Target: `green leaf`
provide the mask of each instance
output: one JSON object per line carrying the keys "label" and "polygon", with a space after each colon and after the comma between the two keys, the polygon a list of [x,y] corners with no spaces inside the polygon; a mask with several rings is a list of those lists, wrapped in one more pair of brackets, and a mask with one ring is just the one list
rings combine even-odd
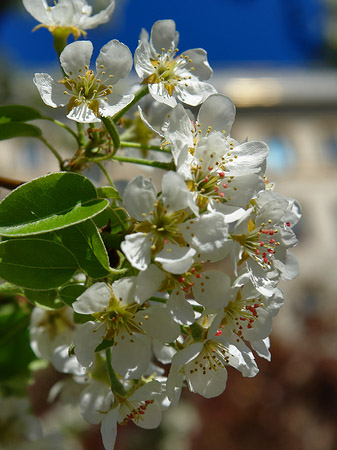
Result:
{"label": "green leaf", "polygon": [[45,309],[52,310],[58,309],[64,307],[65,305],[58,297],[58,291],[54,289],[52,290],[37,290],[25,289],[24,294],[27,299],[36,306],[41,307]]}
{"label": "green leaf", "polygon": [[116,199],[121,200],[120,194],[119,193],[117,189],[111,186],[104,186],[102,187],[98,187],[97,190],[98,194],[101,198]]}
{"label": "green leaf", "polygon": [[[28,328],[29,322],[29,315],[27,315],[15,304],[5,305],[0,307],[0,383],[6,382],[8,388],[10,386],[15,391],[20,391],[20,387],[26,387],[25,384],[28,380],[30,373],[28,366],[30,362],[36,358],[30,347]],[[17,379],[17,386],[14,386]]]}
{"label": "green leaf", "polygon": [[59,294],[60,297],[63,301],[64,302],[70,306],[71,306],[74,301],[87,289],[87,287],[83,285],[77,284],[73,284],[71,285],[67,285],[60,289]]}
{"label": "green leaf", "polygon": [[13,239],[0,243],[0,277],[11,283],[30,289],[45,290],[56,288],[66,283],[73,275],[78,267],[75,259],[71,252],[62,245],[52,241],[36,239]]}
{"label": "green leaf", "polygon": [[40,137],[42,134],[41,130],[37,127],[33,125],[27,124],[23,122],[13,122],[9,121],[4,123],[3,120],[0,123],[0,140],[5,140],[17,137]]}
{"label": "green leaf", "polygon": [[77,260],[78,264],[85,273],[90,277],[96,279],[105,277],[110,274],[109,265],[109,260],[107,252],[98,230],[93,221],[89,220],[59,231],[56,233],[61,239],[63,244],[71,251]]}
{"label": "green leaf", "polygon": [[18,122],[23,122],[43,118],[39,111],[33,108],[27,106],[21,105],[2,105],[0,108],[0,123],[9,122],[7,121]]}
{"label": "green leaf", "polygon": [[92,183],[82,175],[69,172],[57,172],[33,180],[20,186],[3,199],[0,205],[0,235],[17,237],[43,233],[68,227],[93,217],[102,212],[109,204],[109,200],[98,198],[96,190]]}
{"label": "green leaf", "polygon": [[127,219],[128,221],[128,216],[125,210],[121,207],[115,205],[111,205],[100,214],[93,219],[98,228],[104,228],[104,231],[114,234],[120,231],[126,230],[128,227]]}
{"label": "green leaf", "polygon": [[[73,303],[87,288],[86,286],[77,284],[74,284],[65,286],[59,291],[59,295],[62,300],[71,307]],[[89,314],[81,314],[74,312],[74,322],[80,324],[86,323],[94,318]]]}

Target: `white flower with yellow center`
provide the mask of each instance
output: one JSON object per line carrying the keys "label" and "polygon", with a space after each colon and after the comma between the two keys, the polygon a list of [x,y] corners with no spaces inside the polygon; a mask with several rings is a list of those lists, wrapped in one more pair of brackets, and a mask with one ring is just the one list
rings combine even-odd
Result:
{"label": "white flower with yellow center", "polygon": [[185,221],[193,212],[198,213],[196,205],[182,178],[174,172],[167,172],[162,178],[162,194],[157,198],[157,192],[151,181],[139,175],[127,185],[124,195],[124,205],[131,216],[136,222],[133,233],[127,235],[121,245],[122,250],[129,261],[134,267],[142,271],[147,269],[153,256],[156,262],[162,263],[165,270],[174,273],[180,273],[188,270],[192,263],[195,250],[191,248],[182,235],[182,227]]}
{"label": "white flower with yellow center", "polygon": [[215,88],[211,85],[202,81],[209,79],[213,72],[207,61],[207,53],[202,49],[193,49],[187,51],[176,57],[178,51],[177,47],[179,38],[179,34],[176,30],[174,20],[159,20],[152,27],[150,40],[147,32],[143,29],[140,39],[138,47],[135,52],[135,69],[139,77],[143,80],[142,83],[148,85],[150,93],[155,100],[173,107],[177,104],[175,96],[181,101],[187,104],[195,106],[203,102],[208,95],[216,92]]}
{"label": "white flower with yellow center", "polygon": [[140,304],[155,292],[149,279],[145,277],[127,277],[116,281],[110,286],[102,282],[96,283],[87,289],[72,305],[76,312],[82,314],[90,314],[95,321],[91,320],[79,326],[74,338],[75,350],[76,357],[83,366],[88,367],[94,363],[95,348],[102,343],[103,339],[111,341],[111,362],[113,367],[119,375],[127,379],[140,378],[149,367],[151,355],[150,347],[153,339],[157,339],[162,343],[174,341],[180,333],[180,327],[173,319],[165,308],[160,305],[151,306],[145,309],[140,309]]}
{"label": "white flower with yellow center", "polygon": [[172,154],[177,167],[177,172],[183,176],[200,209],[217,210],[227,215],[227,221],[237,220],[243,212],[237,207],[245,206],[258,191],[265,188],[262,176],[264,174],[266,158],[268,154],[268,147],[265,143],[257,141],[247,142],[240,144],[229,135],[235,116],[235,109],[230,99],[220,94],[216,94],[208,97],[200,108],[195,124],[181,104],[177,105],[170,114],[169,123],[164,132],[167,142],[172,143]]}
{"label": "white flower with yellow center", "polygon": [[30,326],[30,336],[31,346],[34,352],[38,357],[51,360],[53,353],[57,347],[68,344],[72,341],[75,330],[75,326],[73,318],[73,310],[67,306],[62,308],[53,310],[49,310],[37,307],[34,308],[31,315]]}
{"label": "white flower with yellow center", "polygon": [[253,205],[237,223],[231,236],[233,240],[233,246],[232,253],[236,266],[241,266],[246,263],[252,274],[252,279],[255,285],[262,285],[265,279],[271,280],[281,277],[283,279],[292,279],[298,274],[298,267],[296,258],[287,250],[297,244],[297,240],[292,228],[296,224],[300,217],[300,211],[299,206],[293,199],[289,199],[283,196],[267,190],[261,192],[253,202]]}
{"label": "white flower with yellow center", "polygon": [[66,46],[60,56],[60,63],[66,75],[63,79],[57,82],[47,73],[36,73],[33,80],[44,102],[51,107],[67,106],[67,117],[78,122],[87,123],[100,121],[100,117],[113,116],[131,102],[134,96],[128,95],[121,96],[113,92],[113,85],[128,75],[132,67],[132,56],[129,48],[115,39],[103,46],[96,61],[96,73],[89,67],[94,45],[89,41],[77,41]]}
{"label": "white flower with yellow center", "polygon": [[84,0],[58,0],[53,6],[49,6],[46,0],[22,0],[25,8],[40,24],[35,29],[42,27],[48,28],[52,33],[57,29],[67,29],[73,34],[76,40],[81,35],[86,35],[85,30],[94,28],[99,25],[107,22],[110,18],[113,12],[115,5],[115,1],[111,0],[107,7],[98,13],[92,16],[92,7]]}
{"label": "white flower with yellow center", "polygon": [[233,284],[232,295],[227,305],[218,313],[217,320],[221,319],[218,331],[219,340],[224,339],[239,347],[240,351],[245,351],[247,348],[244,342],[249,341],[253,349],[261,356],[270,359],[270,354],[259,350],[264,346],[264,341],[271,334],[272,328],[272,320],[278,313],[283,304],[283,293],[277,288],[270,292],[269,297],[263,295],[255,289],[250,279],[250,275],[247,271],[238,277]]}
{"label": "white flower with yellow center", "polygon": [[145,429],[152,429],[158,427],[161,421],[163,408],[162,404],[164,395],[162,384],[158,381],[154,380],[142,385],[138,385],[129,393],[124,396],[113,394],[108,386],[98,381],[92,380],[88,386],[82,393],[80,399],[80,412],[84,419],[93,424],[97,424],[101,423],[101,434],[105,450],[113,450],[117,434],[117,424],[122,425],[132,422],[138,426]]}
{"label": "white flower with yellow center", "polygon": [[186,379],[190,391],[197,393],[207,398],[215,397],[221,394],[226,388],[227,376],[227,371],[226,367],[230,365],[242,372],[243,376],[255,376],[257,372],[256,364],[251,353],[245,355],[234,345],[223,339],[220,342],[218,330],[220,321],[219,318],[213,322],[208,330],[204,329],[202,338],[194,342],[187,338],[182,349],[177,352],[173,357],[167,383],[168,398],[172,398],[176,389],[182,386],[184,379]]}
{"label": "white flower with yellow center", "polygon": [[73,309],[80,314],[91,314],[96,321],[89,321],[79,326],[74,338],[75,354],[79,362],[86,367],[91,366],[94,360],[95,349],[104,339],[113,341],[113,347],[111,351],[114,368],[121,376],[136,378],[140,377],[148,367],[151,358],[150,343],[135,316],[139,305],[133,301],[133,285],[129,279],[125,278],[111,286],[104,283],[95,283],[82,294],[72,305]]}

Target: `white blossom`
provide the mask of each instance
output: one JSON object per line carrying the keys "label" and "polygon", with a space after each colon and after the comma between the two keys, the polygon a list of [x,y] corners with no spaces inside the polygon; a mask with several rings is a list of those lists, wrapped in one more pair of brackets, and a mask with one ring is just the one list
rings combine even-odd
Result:
{"label": "white blossom", "polygon": [[139,77],[143,80],[142,83],[148,85],[150,93],[154,99],[170,106],[175,106],[177,102],[174,95],[181,101],[187,104],[195,106],[199,104],[209,95],[216,92],[215,88],[211,85],[203,81],[209,79],[213,72],[207,61],[207,53],[202,49],[194,49],[186,51],[177,58],[179,34],[176,30],[174,21],[170,20],[159,20],[152,27],[150,40],[147,32],[144,29],[141,34],[139,44],[135,52],[135,69]]}
{"label": "white blossom", "polygon": [[48,73],[36,73],[33,80],[44,102],[51,107],[67,106],[67,117],[78,122],[87,123],[100,121],[100,117],[113,116],[131,102],[134,97],[132,94],[121,96],[113,92],[113,86],[121,79],[128,75],[132,67],[132,56],[128,47],[116,40],[112,40],[103,46],[96,60],[96,73],[90,69],[90,61],[94,47],[90,41],[77,41],[66,46],[60,56],[60,63],[66,75],[61,81],[56,82]]}
{"label": "white blossom", "polygon": [[183,382],[186,379],[190,391],[200,394],[206,398],[210,398],[218,396],[225,390],[227,379],[227,371],[226,367],[230,365],[241,371],[244,376],[253,376],[258,372],[253,357],[249,358],[245,357],[239,349],[228,341],[219,338],[218,328],[219,320],[213,322],[209,329],[203,329],[201,338],[194,341],[187,339],[182,348],[173,357],[167,383],[168,397],[173,396],[175,391]]}
{"label": "white blossom", "polygon": [[263,178],[266,158],[268,154],[268,147],[265,143],[257,141],[247,142],[240,144],[229,135],[235,114],[235,109],[230,99],[222,95],[218,94],[209,96],[201,107],[195,123],[192,122],[188,114],[181,105],[177,105],[170,115],[169,123],[164,133],[165,137],[169,143],[172,143],[172,154],[177,167],[177,172],[183,176],[201,211],[205,209],[222,211],[226,216],[228,222],[237,220],[243,213],[242,209],[264,186]]}
{"label": "white blossom", "polygon": [[[111,350],[111,356],[114,367],[121,376],[128,378],[138,378],[146,371],[151,358],[149,337],[143,336],[144,332],[139,322],[135,316],[139,305],[133,300],[132,291],[132,281],[125,278],[114,283],[110,286],[103,282],[95,283],[79,296],[72,306],[77,313],[84,314],[91,314],[96,321],[91,320],[79,326],[74,337],[75,354],[80,363],[86,367],[90,367],[94,361],[95,349],[104,339],[114,341]],[[128,358],[123,357],[127,354]]]}
{"label": "white blossom", "polygon": [[107,22],[110,18],[114,10],[115,5],[115,1],[111,0],[106,8],[98,13],[92,16],[92,7],[88,4],[86,0],[58,0],[53,6],[49,6],[46,0],[22,0],[25,8],[35,19],[41,23],[35,28],[46,27],[52,32],[57,28],[68,28],[74,35],[76,39],[81,35],[86,35],[85,30],[94,28],[99,25]]}
{"label": "white blossom", "polygon": [[286,279],[292,279],[298,274],[298,267],[296,258],[287,250],[297,244],[297,240],[292,228],[296,224],[299,219],[300,215],[299,205],[293,200],[267,190],[259,193],[253,205],[247,210],[245,214],[237,223],[231,236],[233,240],[232,254],[236,265],[246,263],[252,274],[252,280],[255,280],[255,285],[261,285],[264,279],[272,280],[280,276]]}
{"label": "white blossom", "polygon": [[162,411],[162,384],[155,380],[138,387],[124,397],[120,396],[115,396],[106,384],[93,380],[82,393],[80,399],[80,408],[81,414],[89,423],[94,424],[101,423],[101,433],[105,450],[113,450],[117,433],[117,423],[124,425],[131,421],[141,428],[150,429],[158,427],[161,421]]}
{"label": "white blossom", "polygon": [[136,268],[143,271],[147,269],[151,261],[152,254],[156,261],[160,262],[167,271],[173,271],[179,273],[183,272],[191,266],[195,250],[191,249],[184,240],[180,226],[193,211],[197,214],[197,209],[183,179],[177,174],[173,172],[167,172],[162,178],[162,193],[158,199],[156,190],[151,181],[139,176],[132,180],[125,189],[124,202],[126,208],[130,214],[137,222],[133,233],[127,235],[121,245],[122,250],[132,265]]}

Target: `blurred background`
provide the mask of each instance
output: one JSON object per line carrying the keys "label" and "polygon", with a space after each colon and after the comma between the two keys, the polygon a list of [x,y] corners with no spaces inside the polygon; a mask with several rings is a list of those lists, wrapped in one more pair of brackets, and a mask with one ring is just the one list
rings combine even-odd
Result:
{"label": "blurred background", "polygon": [[[93,41],[96,55],[102,45],[112,38],[119,39],[134,52],[142,26],[149,31],[156,20],[170,18],[175,20],[180,36],[179,49],[184,50],[201,47],[207,50],[210,64],[214,70],[213,83],[219,91],[232,98],[237,107],[237,115],[232,134],[237,140],[264,140],[270,145],[267,173],[269,179],[276,182],[276,191],[297,199],[303,207],[303,217],[296,229],[300,244],[294,251],[299,261],[301,273],[297,279],[280,285],[285,295],[285,305],[275,320],[271,343],[272,362],[258,360],[260,372],[254,379],[243,379],[240,373],[230,369],[226,393],[212,401],[185,392],[181,403],[167,412],[161,428],[151,431],[144,431],[131,425],[119,428],[116,450],[209,450],[337,450],[337,268],[335,260],[337,242],[337,0],[210,0],[206,2],[173,0],[169,2],[124,0],[116,0],[116,10],[110,23],[88,32],[88,38]],[[53,117],[63,119],[63,111],[46,109],[32,82],[34,72],[47,72],[57,77],[60,73],[52,47],[52,37],[46,29],[30,32],[37,23],[24,9],[20,1],[11,0],[0,3],[0,104],[18,103],[36,107]],[[39,372],[30,389],[32,408],[41,419],[47,434],[62,435],[62,443],[56,448],[66,450],[102,450],[98,428],[85,426],[79,418],[77,409],[47,402],[48,389],[59,377],[50,367]],[[0,143],[0,176],[25,180],[59,169],[52,155],[34,139],[16,139]],[[48,128],[43,124],[55,146],[64,150],[73,144],[51,124]],[[109,171],[123,185],[127,174],[144,173],[136,167],[120,170],[120,166],[108,166]],[[98,0],[90,3],[98,10],[106,6],[107,2]],[[91,171],[90,176],[100,183],[100,173]],[[6,196],[9,191],[0,187],[0,197]],[[26,448],[24,442],[15,448]]]}

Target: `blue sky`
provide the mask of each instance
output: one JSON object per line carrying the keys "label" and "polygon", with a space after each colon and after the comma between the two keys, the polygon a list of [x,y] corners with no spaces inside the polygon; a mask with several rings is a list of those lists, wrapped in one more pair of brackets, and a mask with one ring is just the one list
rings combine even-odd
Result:
{"label": "blue sky", "polygon": [[[214,65],[224,65],[235,66],[239,65],[290,66],[306,65],[320,60],[321,55],[323,20],[324,12],[320,0],[210,0],[203,2],[196,0],[170,0],[170,2],[129,0],[116,0],[117,10],[111,22],[94,30],[89,31],[88,38],[93,41],[97,54],[101,46],[111,39],[117,39],[129,46],[132,52],[136,49],[138,37],[142,27],[150,31],[152,24],[157,20],[170,18],[176,21],[177,29],[180,33],[179,47],[181,51],[197,47],[201,47],[207,50],[210,63]],[[19,8],[7,9],[0,19],[0,40],[3,53],[17,65],[38,70],[45,70],[46,64],[55,58],[52,50],[52,40],[47,30],[41,28],[32,34],[31,30],[37,23],[19,4]]]}

